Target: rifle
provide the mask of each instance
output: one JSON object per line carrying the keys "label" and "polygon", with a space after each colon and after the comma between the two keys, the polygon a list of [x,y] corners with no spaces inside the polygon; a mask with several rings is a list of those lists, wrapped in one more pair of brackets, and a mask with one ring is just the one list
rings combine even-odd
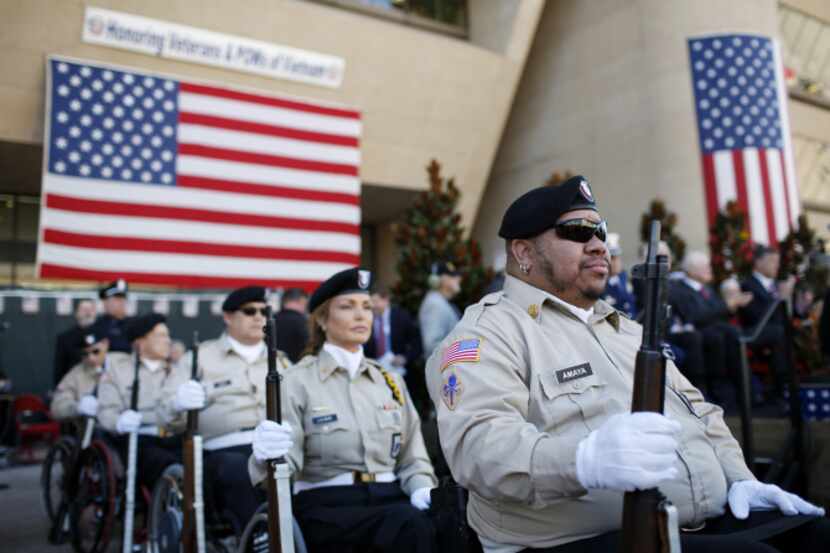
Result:
{"label": "rifle", "polygon": [[[291,508],[290,469],[284,457],[268,461],[267,493],[268,501],[268,519],[269,549],[270,553],[294,553],[293,528],[293,518]],[[280,377],[277,367],[276,323],[270,306],[267,307],[265,332],[267,341],[268,369],[266,380],[266,418],[281,424],[281,404]]]}
{"label": "rifle", "polygon": [[[135,491],[137,460],[138,436],[138,430],[129,433],[127,474],[126,485],[126,501],[123,532],[122,553],[132,553],[133,539],[133,528],[135,504]],[[134,353],[135,365],[134,376],[131,396],[130,409],[134,411],[138,411],[140,357],[137,348]]]}
{"label": "rifle", "polygon": [[[198,410],[189,410],[187,414],[187,425],[183,448],[184,476],[183,507],[182,543],[184,553],[205,553],[204,507],[203,496],[203,474],[202,437],[198,432]],[[198,331],[193,331],[191,380],[198,381]]]}
{"label": "rifle", "polygon": [[[666,354],[664,348],[665,327],[669,316],[669,308],[666,303],[667,281],[669,269],[667,256],[657,254],[660,235],[660,223],[652,220],[646,261],[632,269],[633,277],[644,281],[645,300],[642,343],[636,358],[632,404],[632,412],[649,411],[662,413],[664,407],[666,372]],[[622,527],[622,552],[627,553],[672,553],[680,551],[677,510],[657,488],[625,492]]]}
{"label": "rifle", "polygon": [[[81,445],[81,450],[88,448],[91,442],[94,430],[96,419],[96,417],[86,417],[84,433]],[[97,398],[98,386],[101,376],[106,370],[106,361],[105,359],[101,372],[98,376],[92,392],[93,397]]]}

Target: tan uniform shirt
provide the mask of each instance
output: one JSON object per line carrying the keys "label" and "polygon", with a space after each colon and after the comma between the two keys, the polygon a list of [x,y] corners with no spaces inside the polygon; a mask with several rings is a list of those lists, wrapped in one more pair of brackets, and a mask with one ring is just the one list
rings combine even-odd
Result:
{"label": "tan uniform shirt", "polygon": [[[265,394],[265,385],[267,373],[267,349],[263,348],[262,353],[254,362],[249,363],[233,350],[226,334],[217,339],[203,342],[199,347],[198,362],[198,376],[207,393],[207,404],[199,413],[199,432],[206,440],[237,431],[253,429],[265,416],[266,403]],[[186,420],[186,412],[177,412],[174,407],[177,386],[171,386],[166,389],[162,412],[162,423],[172,430],[183,431]],[[283,373],[290,365],[289,360],[282,352],[278,352],[277,363],[278,372]],[[186,371],[188,379],[192,371],[191,357],[186,355],[187,362]]]}
{"label": "tan uniform shirt", "polygon": [[92,394],[101,372],[96,368],[86,367],[82,362],[76,365],[62,378],[55,391],[50,406],[50,410],[53,417],[58,420],[72,419],[79,416],[77,409],[78,403],[82,396]]}
{"label": "tan uniform shirt", "polygon": [[[402,490],[409,495],[417,488],[436,486],[437,481],[423,441],[419,418],[403,381],[399,376],[388,373],[400,391],[400,404],[376,362],[364,358],[354,378],[350,378],[347,370],[339,366],[329,353],[322,351],[316,356],[307,356],[287,372],[283,381],[285,400],[283,406],[284,421],[290,424],[294,431],[294,447],[288,452],[288,461],[296,479],[318,483],[346,472],[357,471],[375,473],[394,472],[399,479]],[[266,477],[265,469],[250,456],[249,466],[252,482],[256,485]]]}
{"label": "tan uniform shirt", "polygon": [[[542,291],[508,275],[503,292],[491,294],[467,310],[461,322],[428,360],[426,372],[429,392],[437,408],[441,444],[454,477],[471,492],[467,516],[472,527],[490,543],[537,548],[550,547],[621,528],[622,492],[583,489],[576,477],[575,458],[578,443],[613,414],[630,412],[635,356],[641,342],[642,327],[622,315],[600,300],[586,324]],[[677,508],[684,527],[723,513],[729,483],[754,478],[744,462],[742,452],[723,421],[721,409],[706,402],[670,361],[667,365],[666,415],[683,425],[676,461],[678,477],[659,486]]]}
{"label": "tan uniform shirt", "polygon": [[[105,430],[116,432],[116,425],[119,415],[130,408],[132,389],[135,371],[135,355],[115,352],[109,355],[107,370],[100,379],[98,396],[99,402],[98,419]],[[178,384],[187,380],[188,374],[185,367],[181,365],[169,365],[165,363],[156,370],[151,370],[142,360],[139,371],[138,411],[142,413],[142,426],[162,424],[162,398],[165,397],[167,387],[174,387]]]}

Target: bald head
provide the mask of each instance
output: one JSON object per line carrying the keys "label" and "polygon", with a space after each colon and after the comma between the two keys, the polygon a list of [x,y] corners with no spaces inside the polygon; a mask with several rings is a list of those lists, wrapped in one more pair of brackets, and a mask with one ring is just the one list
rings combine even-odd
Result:
{"label": "bald head", "polygon": [[709,256],[701,251],[691,251],[684,258],[682,269],[689,278],[702,284],[709,284],[712,280],[712,273]]}

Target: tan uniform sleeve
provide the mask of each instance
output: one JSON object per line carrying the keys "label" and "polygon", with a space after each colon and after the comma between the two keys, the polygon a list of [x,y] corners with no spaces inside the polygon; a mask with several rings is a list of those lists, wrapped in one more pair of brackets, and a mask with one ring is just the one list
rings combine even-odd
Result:
{"label": "tan uniform sleeve", "polygon": [[116,432],[116,425],[118,418],[123,411],[127,410],[128,406],[127,399],[125,395],[126,389],[119,380],[118,371],[114,369],[106,372],[102,376],[99,383],[98,398],[98,420],[102,427],[111,432]]}
{"label": "tan uniform sleeve", "polygon": [[670,381],[678,392],[683,394],[689,401],[695,413],[706,424],[706,434],[713,446],[727,480],[728,485],[741,480],[756,480],[755,476],[747,466],[740,445],[734,437],[723,419],[723,410],[719,407],[705,401],[702,393],[689,382],[680,372],[673,363],[669,362],[667,366]]}
{"label": "tan uniform sleeve", "polygon": [[79,384],[77,376],[76,367],[71,370],[63,377],[54,393],[50,406],[51,415],[57,420],[64,420],[73,418],[79,416],[77,406],[80,399]]}
{"label": "tan uniform sleeve", "polygon": [[[538,429],[528,421],[528,407],[530,403],[530,378],[523,352],[526,347],[516,329],[512,340],[510,325],[501,324],[485,311],[474,328],[465,320],[439,347],[428,360],[427,375],[429,392],[437,410],[441,445],[453,475],[460,484],[486,499],[516,501],[540,505],[558,498],[587,494],[576,478],[575,460],[578,438],[556,438]],[[441,371],[440,363],[445,347],[457,340],[477,337],[481,340],[480,361],[456,363]],[[454,370],[461,392],[452,409],[442,396],[446,373]]]}
{"label": "tan uniform sleeve", "polygon": [[396,473],[400,481],[402,490],[409,496],[416,490],[425,487],[435,487],[437,482],[431,462],[428,455],[421,430],[420,419],[415,409],[410,395],[402,378],[393,375],[404,395],[403,422],[406,440],[402,445],[396,468]]}

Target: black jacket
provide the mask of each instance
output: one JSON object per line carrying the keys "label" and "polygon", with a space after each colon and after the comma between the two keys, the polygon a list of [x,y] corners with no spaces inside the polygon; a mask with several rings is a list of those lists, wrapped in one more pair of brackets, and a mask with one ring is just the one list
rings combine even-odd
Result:
{"label": "black jacket", "polygon": [[75,324],[73,327],[57,335],[56,340],[55,347],[53,371],[54,371],[54,383],[56,387],[63,377],[71,368],[81,361],[81,349],[79,345],[83,336],[83,328]]}
{"label": "black jacket", "polygon": [[730,317],[730,313],[726,304],[720,296],[710,286],[705,286],[704,290],[698,291],[682,280],[675,281],[671,298],[672,308],[682,321],[692,324],[697,330],[718,322],[727,322]]}
{"label": "black jacket", "polygon": [[[420,334],[414,321],[407,311],[397,306],[390,306],[390,342],[392,351],[396,354],[400,354],[406,357],[408,365],[418,359],[422,353]],[[373,323],[372,335],[364,347],[364,354],[370,358],[377,358],[376,343]]]}
{"label": "black jacket", "polygon": [[[751,302],[739,311],[741,324],[745,328],[747,332],[751,332],[763,317],[769,307],[776,299],[753,274],[747,279],[740,284],[743,291],[752,292],[753,298]],[[775,324],[784,325],[786,321],[782,312],[778,311],[772,316],[771,323]]]}
{"label": "black jacket", "polygon": [[275,315],[277,338],[277,348],[282,351],[288,356],[292,363],[297,363],[305,348],[309,338],[308,320],[306,315],[297,311],[290,309],[283,309]]}
{"label": "black jacket", "polygon": [[126,328],[129,318],[117,319],[107,314],[102,314],[96,320],[95,324],[100,326],[105,329],[109,340],[109,352],[116,351],[130,353],[132,352],[132,346],[126,335]]}

